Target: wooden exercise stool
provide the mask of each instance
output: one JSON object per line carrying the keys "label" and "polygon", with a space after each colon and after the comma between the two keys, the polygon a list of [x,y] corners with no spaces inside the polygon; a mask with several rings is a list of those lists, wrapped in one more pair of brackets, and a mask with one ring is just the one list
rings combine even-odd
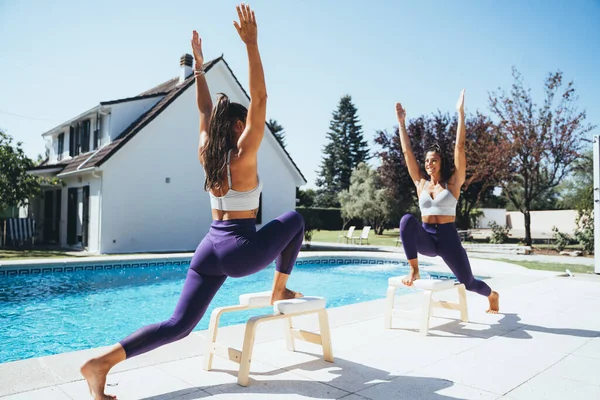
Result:
{"label": "wooden exercise stool", "polygon": [[[451,279],[418,279],[413,282],[413,285],[407,288],[420,289],[424,291],[424,296],[421,311],[421,319],[420,334],[424,336],[428,335],[429,323],[433,308],[440,308],[456,310],[460,311],[461,321],[468,322],[468,314],[466,300],[466,290],[464,284],[458,283]],[[388,282],[387,296],[384,317],[384,328],[391,329],[392,319],[395,310],[394,308],[395,292],[398,287],[407,287],[401,282],[407,276],[389,277]],[[440,292],[446,290],[457,290],[458,298],[458,302],[454,303],[443,301],[437,301],[432,298],[434,292]]]}
{"label": "wooden exercise stool", "polygon": [[[262,315],[252,317],[246,322],[245,335],[241,351],[217,342],[218,327],[220,318],[223,313],[246,310],[257,308],[271,307],[270,303],[271,291],[239,295],[239,305],[215,308],[211,315],[208,333],[208,337],[203,366],[206,371],[211,370],[213,357],[215,355],[225,358],[240,364],[238,375],[238,385],[247,386],[248,382],[256,329],[259,323],[281,319],[285,320],[285,335],[287,348],[290,352],[295,350],[294,339],[298,339],[320,345],[322,346],[324,361],[333,362],[333,357],[330,331],[325,299],[321,297],[314,297],[306,296],[302,298],[277,301],[273,304],[273,314]],[[319,322],[319,334],[293,328],[292,323],[292,318],[309,314],[317,314]]]}

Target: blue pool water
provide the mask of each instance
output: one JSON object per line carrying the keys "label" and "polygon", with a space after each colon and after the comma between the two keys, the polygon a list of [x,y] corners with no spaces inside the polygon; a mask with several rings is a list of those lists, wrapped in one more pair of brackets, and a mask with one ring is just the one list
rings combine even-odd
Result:
{"label": "blue pool water", "polygon": [[[0,277],[0,363],[108,345],[112,344],[146,324],[158,322],[169,318],[178,299],[188,267],[187,265],[170,265],[127,269],[36,274]],[[328,308],[372,300],[385,297],[388,277],[408,272],[408,265],[404,262],[376,264],[354,264],[350,259],[345,262],[324,265],[315,260],[302,265],[296,265],[288,283],[289,287],[308,295],[326,296]],[[272,265],[261,272],[244,278],[227,280],[195,330],[207,329],[212,308],[236,304],[240,294],[270,290],[274,269]],[[250,316],[265,313],[263,309],[236,313],[226,313],[222,318],[222,325],[244,323]]]}

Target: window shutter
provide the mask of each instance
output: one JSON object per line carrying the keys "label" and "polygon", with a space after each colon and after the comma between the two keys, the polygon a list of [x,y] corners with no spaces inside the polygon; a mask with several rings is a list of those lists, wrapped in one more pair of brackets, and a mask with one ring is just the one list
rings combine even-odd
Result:
{"label": "window shutter", "polygon": [[75,154],[75,131],[73,126],[70,126],[69,146],[69,154],[72,158]]}

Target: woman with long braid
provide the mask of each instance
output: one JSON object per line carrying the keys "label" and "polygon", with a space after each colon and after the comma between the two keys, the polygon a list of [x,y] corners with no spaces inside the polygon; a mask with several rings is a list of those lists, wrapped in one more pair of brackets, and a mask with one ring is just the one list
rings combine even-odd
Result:
{"label": "woman with long braid", "polygon": [[262,64],[257,45],[257,26],[254,11],[242,3],[237,9],[240,22],[233,23],[247,50],[249,65],[250,95],[251,99],[248,109],[222,95],[214,109],[204,74],[201,41],[196,31],[193,32],[192,44],[196,67],[195,72],[197,103],[200,116],[199,160],[205,171],[206,178],[204,187],[210,197],[213,221],[208,233],[199,245],[192,259],[179,300],[170,319],[144,327],[123,339],[101,356],[89,360],[80,368],[94,400],[114,399],[104,392],[106,377],[111,368],[122,361],[183,338],[190,334],[203,316],[216,293],[228,277],[243,277],[260,271],[276,259],[276,267],[270,303],[278,300],[302,297],[300,293],[287,289],[286,284],[302,244],[304,232],[304,220],[298,213],[291,211],[270,222],[256,232],[256,217],[262,185],[257,173],[257,155],[265,129],[267,94]]}

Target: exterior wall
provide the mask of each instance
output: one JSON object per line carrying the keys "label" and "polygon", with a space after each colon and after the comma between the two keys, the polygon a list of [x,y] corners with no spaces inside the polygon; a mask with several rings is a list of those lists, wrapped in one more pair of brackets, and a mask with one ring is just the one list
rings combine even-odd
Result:
{"label": "exterior wall", "polygon": [[[577,215],[577,210],[550,210],[546,211],[531,211],[531,229],[533,238],[542,238],[553,237],[552,227],[556,226],[560,232],[571,234],[577,227],[575,222]],[[507,213],[507,221],[510,228],[516,233],[512,236],[524,236],[525,227],[524,220],[524,216],[521,212],[515,211],[511,211]]]}
{"label": "exterior wall", "polygon": [[163,97],[153,97],[153,98],[131,101],[110,105],[111,109],[110,117],[110,125],[106,144],[116,139],[127,127],[144,113],[154,106]]}
{"label": "exterior wall", "polygon": [[[204,174],[197,157],[199,122],[195,99],[195,87],[191,86],[158,116],[103,165],[102,213],[101,220],[102,230],[101,253],[110,253],[154,251],[185,251],[194,250],[207,232],[212,221],[208,194],[203,190]],[[295,209],[296,185],[299,179],[271,134],[267,132],[259,151],[259,174],[264,184],[262,214],[264,223],[287,211]],[[231,100],[247,105],[247,99],[230,77],[226,69],[219,63],[206,74],[213,99],[219,91],[227,93]]]}
{"label": "exterior wall", "polygon": [[501,226],[505,226],[507,223],[506,209],[496,209],[484,208],[480,210],[484,213],[482,216],[478,218],[478,224],[477,228],[490,228],[490,223],[494,222]]}

